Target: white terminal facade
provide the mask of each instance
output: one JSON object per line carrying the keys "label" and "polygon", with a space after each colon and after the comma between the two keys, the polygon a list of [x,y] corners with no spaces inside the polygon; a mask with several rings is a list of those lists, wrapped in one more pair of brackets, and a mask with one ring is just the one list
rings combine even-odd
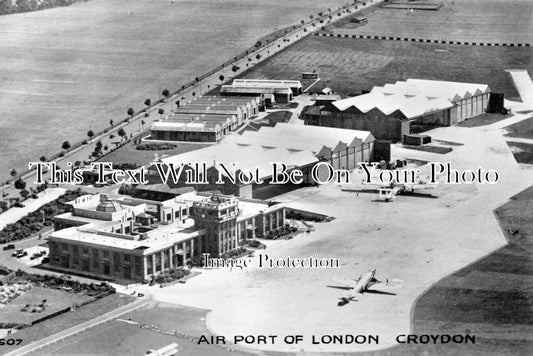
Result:
{"label": "white terminal facade", "polygon": [[216,257],[237,248],[242,240],[263,236],[284,226],[285,222],[285,205],[249,199],[239,199],[229,196],[206,194],[191,192],[163,202],[118,197],[113,199],[104,194],[82,196],[69,203],[72,207],[72,211],[55,217],[54,225],[55,231],[50,234],[49,241],[50,267],[66,272],[119,281],[144,281],[173,268],[186,266],[193,257],[208,253]]}

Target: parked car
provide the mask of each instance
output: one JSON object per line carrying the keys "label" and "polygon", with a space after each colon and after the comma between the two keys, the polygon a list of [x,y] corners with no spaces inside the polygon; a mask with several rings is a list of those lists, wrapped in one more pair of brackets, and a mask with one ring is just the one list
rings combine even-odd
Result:
{"label": "parked car", "polygon": [[9,244],[3,247],[4,252],[6,250],[10,250],[15,249],[15,245],[13,244]]}

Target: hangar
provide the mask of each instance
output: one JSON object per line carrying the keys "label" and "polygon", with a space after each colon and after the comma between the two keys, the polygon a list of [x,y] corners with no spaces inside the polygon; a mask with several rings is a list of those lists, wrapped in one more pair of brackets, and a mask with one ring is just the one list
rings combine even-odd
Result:
{"label": "hangar", "polygon": [[[208,184],[195,184],[194,188],[201,191],[218,190],[225,194],[235,195],[240,197],[266,199],[302,186],[316,184],[309,173],[317,162],[328,162],[336,169],[354,169],[357,163],[371,161],[373,157],[374,145],[374,137],[370,132],[332,128],[326,128],[278,123],[275,127],[263,127],[257,132],[247,131],[241,135],[228,135],[219,145],[207,147],[199,150],[162,158],[158,161],[168,166],[172,163],[176,168],[182,163],[193,162],[206,168],[201,174],[206,174]],[[297,168],[303,172],[303,183],[299,185],[278,185],[270,184],[273,172],[272,162],[284,163],[290,171]],[[261,184],[242,184],[242,182],[231,183],[229,179],[224,179],[225,184],[215,184],[219,176],[219,163],[223,163],[227,167],[231,167],[232,163],[236,163],[233,174],[241,172],[257,172],[257,177],[265,182]],[[161,178],[154,162],[147,169],[147,180],[152,184],[161,184]],[[170,181],[166,183],[171,188],[190,186],[186,180],[186,172],[194,168],[185,167],[177,182]],[[226,177],[230,176],[226,172],[220,171]]]}
{"label": "hangar", "polygon": [[321,105],[308,106],[302,112],[302,117],[307,125],[345,128],[359,130],[368,130],[378,139],[384,139],[397,142],[403,140],[404,135],[419,132],[434,126],[449,126],[484,113],[488,104],[490,89],[487,85],[453,82],[412,79],[401,81],[381,87],[374,87],[370,93],[335,101]]}

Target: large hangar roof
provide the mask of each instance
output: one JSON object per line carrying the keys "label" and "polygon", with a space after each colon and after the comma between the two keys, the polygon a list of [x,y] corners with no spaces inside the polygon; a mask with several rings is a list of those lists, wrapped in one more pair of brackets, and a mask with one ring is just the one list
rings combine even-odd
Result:
{"label": "large hangar roof", "polygon": [[486,84],[482,84],[458,82],[431,80],[419,79],[408,79],[405,81],[398,81],[394,84],[387,84],[382,87],[374,87],[371,92],[372,93],[378,92],[386,94],[396,94],[407,95],[424,96],[430,98],[439,98],[446,99],[453,102],[463,99],[466,99],[472,96],[490,92],[490,88]]}
{"label": "large hangar roof", "polygon": [[370,132],[366,131],[303,125],[296,125],[284,123],[278,123],[273,127],[263,127],[258,131],[247,131],[241,135],[231,135],[224,138],[225,142],[229,142],[247,146],[255,145],[267,148],[284,148],[289,150],[308,151],[318,154],[325,147],[332,151],[340,145],[350,146],[355,143],[365,143],[373,141],[374,137]]}
{"label": "large hangar roof", "polygon": [[258,145],[250,146],[243,146],[233,143],[225,142],[220,144],[197,150],[173,156],[161,158],[161,161],[166,164],[172,163],[176,166],[183,163],[201,164],[205,163],[207,167],[212,167],[215,162],[224,164],[227,168],[231,167],[231,163],[236,163],[236,170],[243,169],[248,169],[254,171],[258,168],[261,174],[261,178],[265,178],[270,176],[272,172],[272,162],[282,162],[289,167],[300,167],[313,164],[319,161],[312,152],[306,151],[300,151],[296,152],[283,148],[274,148],[270,149],[264,148]]}
{"label": "large hangar roof", "polygon": [[332,103],[338,110],[343,111],[353,107],[364,113],[366,113],[374,109],[378,109],[386,115],[399,111],[408,119],[412,119],[429,113],[439,111],[453,107],[453,105],[449,100],[441,98],[428,98],[422,95],[416,95],[392,94],[372,91],[371,93],[365,94],[359,96],[343,99]]}

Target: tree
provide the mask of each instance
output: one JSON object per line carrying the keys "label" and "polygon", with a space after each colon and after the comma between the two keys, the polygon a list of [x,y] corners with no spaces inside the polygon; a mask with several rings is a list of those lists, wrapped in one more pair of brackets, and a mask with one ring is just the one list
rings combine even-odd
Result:
{"label": "tree", "polygon": [[71,145],[70,145],[69,141],[64,141],[61,147],[62,147],[62,149],[66,150],[70,149]]}
{"label": "tree", "polygon": [[145,105],[147,106],[151,106],[151,99],[147,98],[144,102]]}
{"label": "tree", "polygon": [[127,114],[131,117],[133,116],[135,112],[133,108],[131,106],[129,109],[128,107]]}
{"label": "tree", "polygon": [[29,197],[30,192],[28,190],[24,189],[23,188],[20,192],[20,194],[23,199],[27,199],[28,195]]}
{"label": "tree", "polygon": [[19,178],[15,181],[14,185],[16,189],[22,190],[26,188],[26,182],[24,181],[20,178]]}
{"label": "tree", "polygon": [[18,173],[17,172],[14,168],[10,173],[10,175],[14,178],[16,177]]}
{"label": "tree", "polygon": [[199,77],[196,77],[195,80],[197,82],[201,81],[200,80]]}
{"label": "tree", "polygon": [[141,125],[141,126],[145,125],[145,121],[143,120],[140,121]]}
{"label": "tree", "polygon": [[301,20],[301,23],[302,25],[305,24],[305,20]]}
{"label": "tree", "polygon": [[102,145],[103,146],[101,141],[100,140],[96,143],[95,147],[95,151],[96,153],[100,153],[102,149]]}
{"label": "tree", "polygon": [[162,92],[162,95],[166,98],[168,98],[170,95],[170,91],[168,89],[164,89]]}
{"label": "tree", "polygon": [[110,126],[113,127],[114,123],[115,122],[111,119],[109,122]]}
{"label": "tree", "polygon": [[224,81],[225,77],[222,75],[220,75],[219,78],[220,81]]}
{"label": "tree", "polygon": [[123,138],[124,138],[125,135],[126,137],[126,133],[124,129],[122,128],[120,128],[117,132],[117,134]]}
{"label": "tree", "polygon": [[90,129],[87,133],[87,136],[90,138],[88,139],[92,139],[94,136],[94,132],[91,130]]}
{"label": "tree", "polygon": [[159,108],[158,111],[158,113],[162,116],[164,113],[165,112],[163,108]]}
{"label": "tree", "polygon": [[46,160],[46,158],[44,155],[40,157],[40,161],[43,162],[47,161]]}

